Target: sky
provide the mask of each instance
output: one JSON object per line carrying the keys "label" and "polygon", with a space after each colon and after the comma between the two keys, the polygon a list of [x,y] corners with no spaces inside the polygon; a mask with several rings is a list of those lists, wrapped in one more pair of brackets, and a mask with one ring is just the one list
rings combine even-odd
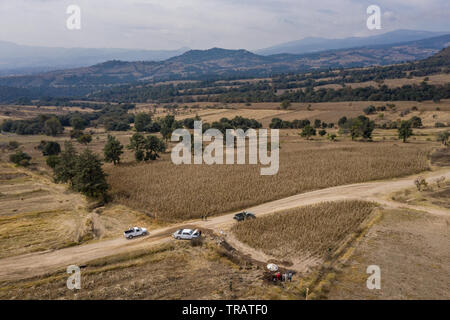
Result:
{"label": "sky", "polygon": [[[285,42],[311,37],[340,38],[352,36],[368,36],[399,29],[427,30],[432,31],[450,31],[450,0],[253,0],[0,0],[0,41],[10,41],[20,44],[59,47],[137,48],[154,50],[175,49],[186,47],[194,49],[204,49],[216,47],[254,50]],[[378,5],[381,9],[381,30],[369,30],[366,25],[368,15],[365,11],[369,5]],[[66,12],[68,5],[78,5],[81,10],[81,30],[70,30],[65,26],[69,16]]]}

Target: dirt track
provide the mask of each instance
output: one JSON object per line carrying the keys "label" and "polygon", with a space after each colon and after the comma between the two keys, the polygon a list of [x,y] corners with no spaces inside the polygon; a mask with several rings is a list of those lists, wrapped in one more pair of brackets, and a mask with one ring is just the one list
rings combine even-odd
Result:
{"label": "dirt track", "polygon": [[[175,229],[189,224],[218,231],[225,229],[233,223],[233,213],[211,218],[207,221],[191,221],[152,231],[150,236],[129,241],[123,238],[101,241],[84,245],[57,250],[28,254],[0,259],[0,281],[22,279],[50,273],[73,264],[80,265],[92,260],[126,252],[132,251],[171,241],[170,235]],[[248,209],[258,216],[272,213],[278,211],[328,201],[356,199],[375,201],[383,206],[392,207],[405,207],[420,210],[439,215],[450,215],[450,210],[443,210],[405,205],[387,200],[386,196],[393,192],[412,187],[414,179],[419,175],[385,181],[380,181],[347,185],[329,188],[301,194],[259,205]],[[422,174],[427,180],[432,181],[437,178],[443,176],[450,180],[450,170],[448,168]]]}

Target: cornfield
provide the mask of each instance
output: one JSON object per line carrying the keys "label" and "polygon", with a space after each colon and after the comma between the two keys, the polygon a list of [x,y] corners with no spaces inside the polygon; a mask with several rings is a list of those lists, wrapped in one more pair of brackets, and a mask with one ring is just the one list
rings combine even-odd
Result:
{"label": "cornfield", "polygon": [[402,176],[424,171],[429,169],[427,156],[431,147],[423,144],[361,143],[286,143],[282,142],[280,152],[280,166],[278,174],[271,176],[260,176],[259,165],[183,165],[177,166],[166,160],[149,163],[106,167],[113,201],[144,212],[158,219],[166,221],[177,221],[200,217],[205,214],[211,216],[244,208],[304,192],[334,186]]}
{"label": "cornfield", "polygon": [[267,254],[280,258],[291,258],[297,256],[313,256],[321,259],[328,253],[334,252],[347,235],[355,231],[370,214],[374,207],[373,203],[361,201],[340,201],[338,202],[327,202],[315,205],[302,207],[274,214],[237,224],[233,227],[233,231],[238,239],[252,247],[261,250]]}

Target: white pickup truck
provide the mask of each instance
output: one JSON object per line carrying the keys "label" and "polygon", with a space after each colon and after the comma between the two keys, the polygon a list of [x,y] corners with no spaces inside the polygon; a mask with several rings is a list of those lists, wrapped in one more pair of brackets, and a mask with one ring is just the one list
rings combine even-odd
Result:
{"label": "white pickup truck", "polygon": [[172,237],[178,240],[190,240],[201,237],[201,231],[196,229],[197,230],[187,229],[179,229],[181,230],[177,230],[172,236],[174,236]]}
{"label": "white pickup truck", "polygon": [[127,239],[131,239],[135,237],[142,236],[144,236],[148,234],[148,232],[146,228],[133,227],[128,230],[124,231],[124,237]]}

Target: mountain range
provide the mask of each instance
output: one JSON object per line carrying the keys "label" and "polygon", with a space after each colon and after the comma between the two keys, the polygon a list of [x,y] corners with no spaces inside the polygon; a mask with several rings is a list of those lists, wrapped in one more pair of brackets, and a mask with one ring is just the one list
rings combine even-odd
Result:
{"label": "mountain range", "polygon": [[177,56],[189,50],[189,48],[181,48],[177,50],[144,50],[122,49],[92,48],[73,48],[51,47],[41,47],[20,45],[10,42],[0,41],[0,75],[15,75],[35,73],[61,69],[75,68],[88,66],[111,60],[138,61],[162,61],[172,57]]}
{"label": "mountain range", "polygon": [[[92,66],[109,60],[134,61],[163,61],[180,55],[190,50],[189,48],[181,48],[177,50],[150,50],[128,49],[88,48],[77,48],[45,47],[21,45],[10,42],[0,41],[0,76],[33,74],[57,70]],[[341,39],[309,38],[282,44],[268,48],[254,51],[256,54],[265,56],[277,54],[300,54],[323,51],[366,46],[381,45],[418,40],[439,36],[445,34],[441,32],[420,31],[414,30],[397,30],[391,32],[369,37],[352,37]]]}
{"label": "mountain range", "polygon": [[255,51],[255,53],[262,55],[269,55],[285,53],[295,54],[299,54],[322,51],[365,46],[381,45],[418,40],[444,35],[449,32],[435,32],[415,30],[396,30],[394,31],[367,37],[351,37],[340,39],[333,39],[313,37],[308,37],[301,40],[288,42]]}
{"label": "mountain range", "polygon": [[305,72],[313,70],[331,68],[348,68],[395,64],[404,62],[424,59],[429,57],[450,45],[450,34],[442,36],[413,41],[391,44],[376,45],[345,49],[331,50],[297,55],[291,54],[279,54],[267,56],[260,55],[244,50],[231,50],[216,48],[205,50],[190,50],[182,54],[163,61],[137,61],[133,62],[113,60],[87,67],[68,69],[21,76],[8,76],[0,77],[0,101],[13,101],[17,96],[32,97],[52,96],[57,97],[81,97],[92,92],[113,86],[130,84],[149,83],[176,80],[211,80],[228,78],[265,77],[282,73]]}

